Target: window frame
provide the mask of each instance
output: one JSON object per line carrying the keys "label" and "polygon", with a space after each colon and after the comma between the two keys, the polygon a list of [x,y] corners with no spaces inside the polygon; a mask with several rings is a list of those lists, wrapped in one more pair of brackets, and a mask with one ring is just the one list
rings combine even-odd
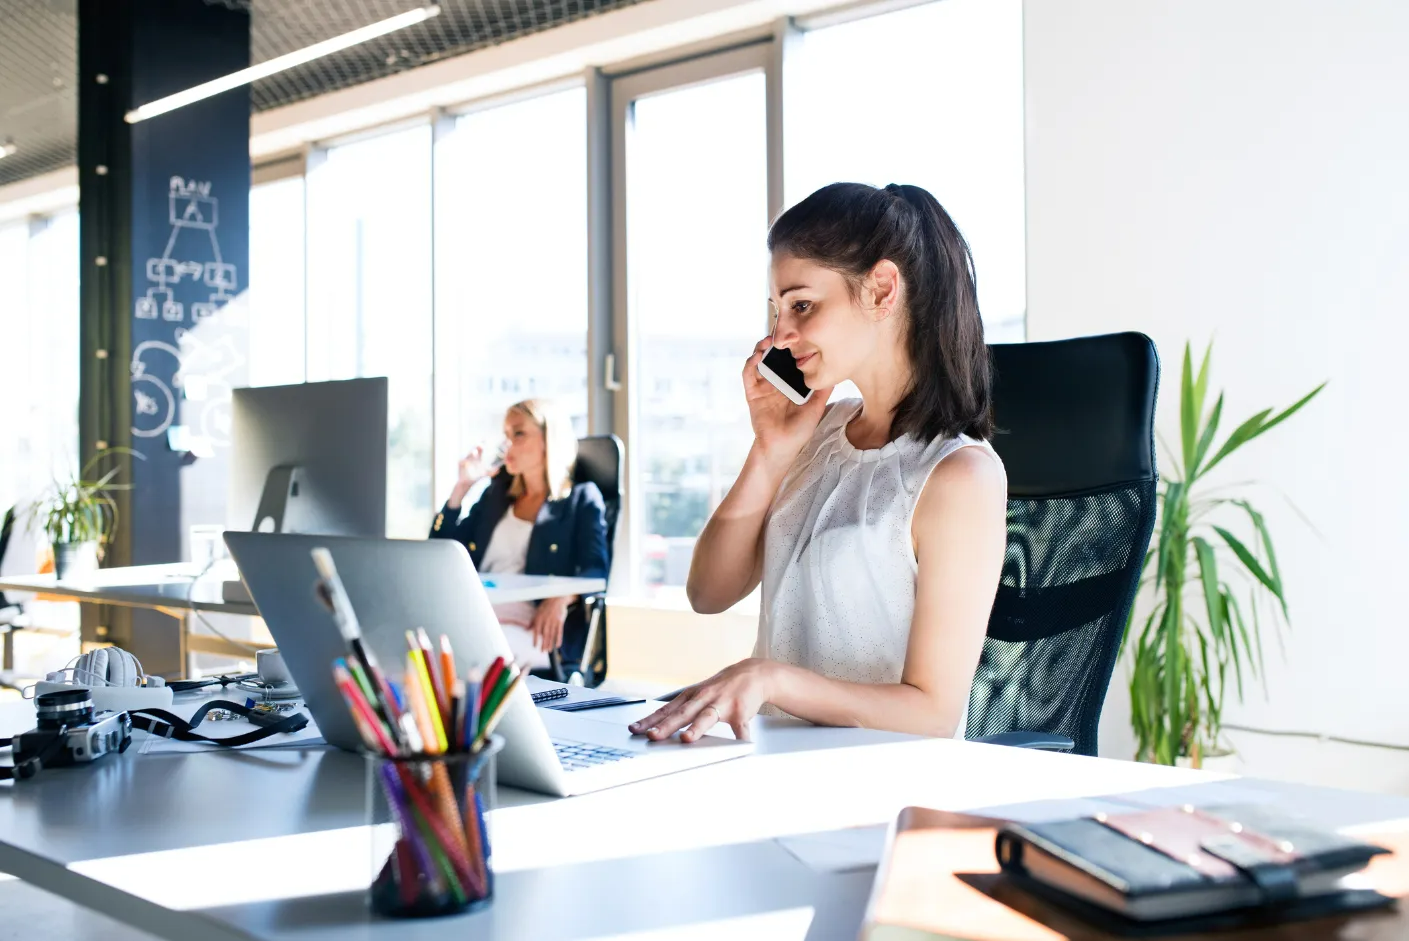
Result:
{"label": "window frame", "polygon": [[[632,72],[610,80],[609,101],[611,126],[610,171],[611,257],[612,296],[611,327],[614,373],[611,431],[625,442],[625,483],[610,594],[643,605],[651,605],[640,580],[643,547],[635,537],[635,521],[645,514],[644,496],[636,483],[641,472],[632,443],[638,437],[639,419],[634,393],[639,332],[629,310],[627,181],[630,131],[635,102],[656,95],[680,90],[739,75],[762,72],[768,92],[772,92],[781,60],[774,53],[775,39],[769,38],[681,61]],[[767,212],[772,217],[775,198],[772,181],[781,179],[781,148],[774,127],[773,106],[775,95],[765,92],[768,130],[765,158],[769,187]],[[767,303],[759,298],[759,327],[766,332],[769,318]]]}

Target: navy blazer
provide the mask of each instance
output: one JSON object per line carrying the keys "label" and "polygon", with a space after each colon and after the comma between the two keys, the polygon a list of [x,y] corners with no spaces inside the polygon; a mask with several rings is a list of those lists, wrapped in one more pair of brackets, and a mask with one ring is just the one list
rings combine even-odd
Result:
{"label": "navy blazer", "polygon": [[[607,578],[608,574],[608,556],[604,498],[595,483],[575,484],[566,498],[546,500],[538,512],[530,538],[524,574]],[[447,504],[436,517],[429,537],[456,539],[467,547],[477,570],[481,565],[494,530],[515,500],[508,494],[513,476],[501,472],[492,478],[489,485],[463,518]]]}

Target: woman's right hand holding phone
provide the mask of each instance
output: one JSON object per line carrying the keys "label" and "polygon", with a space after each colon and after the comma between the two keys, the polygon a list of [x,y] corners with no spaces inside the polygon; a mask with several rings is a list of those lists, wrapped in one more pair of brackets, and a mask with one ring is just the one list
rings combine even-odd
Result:
{"label": "woman's right hand holding phone", "polygon": [[772,338],[768,337],[759,342],[744,368],[743,378],[750,419],[758,447],[769,463],[784,466],[789,465],[808,441],[821,419],[832,388],[816,389],[804,405],[796,405],[759,373],[758,366],[772,345]]}

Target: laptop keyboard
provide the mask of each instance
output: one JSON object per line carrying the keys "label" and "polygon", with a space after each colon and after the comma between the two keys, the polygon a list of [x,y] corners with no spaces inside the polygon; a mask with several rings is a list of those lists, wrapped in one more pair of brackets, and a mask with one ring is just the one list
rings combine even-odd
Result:
{"label": "laptop keyboard", "polygon": [[564,769],[568,771],[577,770],[603,765],[625,759],[635,757],[635,752],[580,742],[554,740],[552,743],[558,758]]}

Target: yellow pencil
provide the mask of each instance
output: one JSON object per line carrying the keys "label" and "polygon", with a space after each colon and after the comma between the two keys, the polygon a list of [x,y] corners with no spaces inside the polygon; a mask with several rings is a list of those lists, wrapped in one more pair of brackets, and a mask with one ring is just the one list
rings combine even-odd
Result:
{"label": "yellow pencil", "polygon": [[420,684],[430,723],[432,735],[427,740],[428,749],[432,740],[435,744],[435,755],[446,752],[448,745],[445,730],[433,684],[431,680],[423,650],[417,649],[412,651],[411,656],[415,664],[417,677]]}
{"label": "yellow pencil", "polygon": [[438,743],[434,733],[426,700],[420,680],[415,650],[407,653],[406,664],[405,689],[422,741],[424,754],[435,754]]}

